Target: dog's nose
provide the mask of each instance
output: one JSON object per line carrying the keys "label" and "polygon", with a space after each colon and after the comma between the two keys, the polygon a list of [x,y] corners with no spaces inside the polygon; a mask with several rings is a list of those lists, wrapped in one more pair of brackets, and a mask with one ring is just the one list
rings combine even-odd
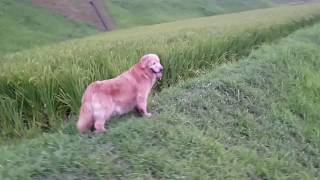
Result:
{"label": "dog's nose", "polygon": [[163,72],[163,68],[160,68],[160,72],[162,73]]}

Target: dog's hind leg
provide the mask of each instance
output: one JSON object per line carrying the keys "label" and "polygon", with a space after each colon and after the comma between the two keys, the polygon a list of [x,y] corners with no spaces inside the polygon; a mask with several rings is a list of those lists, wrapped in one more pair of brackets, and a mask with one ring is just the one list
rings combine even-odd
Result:
{"label": "dog's hind leg", "polygon": [[110,119],[112,115],[112,111],[109,110],[109,111],[103,108],[99,109],[95,109],[94,116],[94,126],[96,130],[96,132],[101,133],[105,132],[106,131],[105,126],[106,121]]}
{"label": "dog's hind leg", "polygon": [[83,103],[80,109],[80,112],[79,119],[77,123],[77,128],[80,133],[84,133],[88,131],[93,125],[93,116],[91,106],[89,103],[85,103],[84,105]]}

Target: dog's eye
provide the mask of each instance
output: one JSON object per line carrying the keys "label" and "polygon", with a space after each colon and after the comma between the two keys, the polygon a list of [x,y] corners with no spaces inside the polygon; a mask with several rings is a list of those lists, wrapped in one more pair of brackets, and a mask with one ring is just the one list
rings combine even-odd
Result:
{"label": "dog's eye", "polygon": [[155,62],[154,61],[152,65],[155,65],[157,63]]}

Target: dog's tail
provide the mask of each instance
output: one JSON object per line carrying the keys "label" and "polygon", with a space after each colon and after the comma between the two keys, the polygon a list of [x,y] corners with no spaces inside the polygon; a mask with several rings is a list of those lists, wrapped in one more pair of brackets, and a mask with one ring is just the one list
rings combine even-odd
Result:
{"label": "dog's tail", "polygon": [[80,133],[84,133],[91,129],[93,126],[93,114],[91,106],[91,104],[87,103],[82,104],[82,105],[80,109],[80,113],[79,118],[77,122],[77,129]]}

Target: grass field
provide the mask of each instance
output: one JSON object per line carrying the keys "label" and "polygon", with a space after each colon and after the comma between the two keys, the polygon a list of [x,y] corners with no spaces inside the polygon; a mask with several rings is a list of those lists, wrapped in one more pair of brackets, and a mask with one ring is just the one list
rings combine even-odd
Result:
{"label": "grass field", "polygon": [[223,65],[211,73],[183,83],[178,86],[166,89],[152,97],[151,104],[151,111],[155,114],[152,119],[138,118],[131,114],[123,117],[119,120],[111,122],[108,133],[101,135],[81,136],[75,133],[73,122],[68,125],[58,133],[50,134],[31,140],[27,140],[18,144],[0,146],[0,179],[76,179],[80,177],[84,179],[320,179],[320,173],[320,117],[318,111],[320,107],[320,85],[319,81],[320,53],[320,23],[312,27],[295,33],[277,43],[265,45],[251,53],[249,57],[243,59],[237,63]]}
{"label": "grass field", "polygon": [[246,10],[253,9],[271,7],[278,5],[282,3],[289,3],[284,1],[264,0],[244,0],[240,1],[226,0],[173,0],[165,0],[159,1],[151,0],[104,0],[107,8],[110,13],[118,27],[122,28],[125,27],[130,27],[140,25],[154,24],[190,18],[215,15]]}
{"label": "grass field", "polygon": [[[72,21],[56,13],[51,12],[47,9],[34,6],[31,0],[0,0],[0,55],[19,51],[49,44],[99,33],[99,30],[83,23]],[[259,8],[264,7],[270,7],[277,3],[272,3],[271,0],[247,0],[239,2],[233,1],[216,1],[200,0],[194,1],[190,0],[184,1],[180,0],[170,1],[161,1],[113,0],[111,1],[107,0],[105,5],[112,15],[113,20],[118,24],[117,28],[121,28],[172,21],[194,17],[206,16],[218,14]],[[75,7],[64,7],[66,12],[70,8],[70,11],[75,11]],[[88,0],[75,0],[76,4],[81,1],[86,4]],[[77,11],[83,11],[82,16],[87,13],[81,9]]]}
{"label": "grass field", "polygon": [[159,53],[166,70],[163,80],[157,87],[168,87],[191,77],[197,76],[205,71],[209,70],[222,63],[236,61],[239,57],[248,55],[252,50],[262,43],[269,42],[289,34],[300,27],[311,24],[318,19],[320,12],[320,5],[309,5],[305,6],[285,7],[245,12],[241,13],[190,20],[118,31],[102,35],[69,42],[9,55],[1,57],[0,78],[0,108],[1,118],[0,125],[2,137],[20,136],[32,136],[42,131],[51,131],[58,127],[78,113],[82,93],[87,84],[93,80],[110,78],[122,72],[134,64],[143,53],[154,52]]}
{"label": "grass field", "polygon": [[[0,0],[0,55],[19,51],[49,44],[99,33],[99,30],[83,23],[72,21],[62,16],[47,9],[34,6],[31,0]],[[262,0],[228,1],[188,0],[163,1],[119,0],[109,0],[105,2],[107,10],[112,14],[112,18],[118,26],[117,28],[122,28],[166,22],[194,17],[207,16],[259,8],[266,7],[271,7],[280,4],[272,2],[276,0]],[[64,11],[68,11],[72,12],[77,11],[77,6],[72,7],[65,7]],[[80,8],[77,12],[82,12],[77,16],[85,16],[89,12]],[[75,4],[81,3],[83,4],[87,3],[87,0],[74,0]],[[288,4],[288,2],[283,2],[283,4]],[[82,17],[86,19],[89,17]]]}
{"label": "grass field", "polygon": [[85,36],[88,35],[97,33],[99,31],[94,28],[84,24],[75,22],[68,20],[62,16],[52,13],[46,10],[32,5],[31,0],[0,0],[0,55],[2,54],[14,52],[30,48],[30,47],[46,45],[47,44]]}

